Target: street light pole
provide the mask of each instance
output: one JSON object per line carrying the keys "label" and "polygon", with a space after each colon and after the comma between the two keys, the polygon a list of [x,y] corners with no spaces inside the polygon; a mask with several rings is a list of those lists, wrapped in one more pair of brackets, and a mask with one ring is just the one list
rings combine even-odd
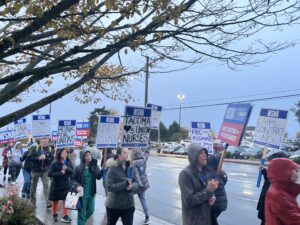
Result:
{"label": "street light pole", "polygon": [[182,94],[178,94],[177,97],[178,100],[179,98],[179,105],[180,103],[179,112],[179,130],[180,128],[179,132],[180,138],[179,138],[181,141],[181,135],[182,137],[181,132],[181,111],[182,101],[183,101],[185,97],[186,96]]}
{"label": "street light pole", "polygon": [[147,55],[146,60],[146,64],[145,79],[145,94],[144,105],[146,108],[146,106],[148,102],[148,88],[149,72],[149,58]]}

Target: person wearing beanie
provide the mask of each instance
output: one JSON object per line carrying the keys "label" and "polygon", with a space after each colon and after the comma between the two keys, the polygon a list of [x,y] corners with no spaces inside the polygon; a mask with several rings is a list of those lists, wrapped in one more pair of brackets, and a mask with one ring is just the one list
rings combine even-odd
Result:
{"label": "person wearing beanie", "polygon": [[207,166],[208,150],[197,144],[193,144],[188,147],[188,155],[189,165],[180,172],[179,177],[179,184],[181,193],[182,209],[182,225],[213,225],[211,207],[215,203],[216,199],[214,193],[218,187],[218,180],[214,179],[208,180],[208,175]]}

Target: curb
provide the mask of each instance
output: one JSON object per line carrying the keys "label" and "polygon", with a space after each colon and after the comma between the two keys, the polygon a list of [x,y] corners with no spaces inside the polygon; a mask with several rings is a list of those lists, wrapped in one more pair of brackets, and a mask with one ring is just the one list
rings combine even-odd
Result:
{"label": "curb", "polygon": [[[249,165],[258,166],[260,165],[260,161],[243,160],[231,159],[226,159],[225,157],[224,162],[230,163],[243,164]],[[185,155],[181,155],[167,154],[158,154],[150,153],[151,156],[165,157],[165,158],[169,157],[170,158],[177,158],[185,159],[189,158]],[[270,163],[268,162],[264,163],[267,165]]]}

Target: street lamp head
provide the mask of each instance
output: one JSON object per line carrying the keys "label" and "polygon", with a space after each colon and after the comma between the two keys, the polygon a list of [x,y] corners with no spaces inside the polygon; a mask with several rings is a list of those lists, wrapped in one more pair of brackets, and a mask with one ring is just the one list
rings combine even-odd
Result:
{"label": "street lamp head", "polygon": [[186,96],[182,94],[178,94],[177,97],[181,102],[185,97]]}

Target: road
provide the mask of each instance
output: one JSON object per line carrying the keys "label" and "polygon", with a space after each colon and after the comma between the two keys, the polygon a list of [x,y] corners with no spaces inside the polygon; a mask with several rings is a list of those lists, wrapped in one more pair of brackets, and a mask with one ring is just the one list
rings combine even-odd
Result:
{"label": "road", "polygon": [[[188,163],[187,159],[183,159],[167,157],[160,157],[154,156],[149,158],[147,169],[151,188],[147,192],[147,198],[149,206],[150,215],[158,217],[164,220],[168,221],[177,225],[181,225],[181,207],[180,190],[178,184],[178,177],[179,173]],[[260,225],[259,221],[257,218],[257,214],[256,207],[260,192],[260,188],[256,188],[256,183],[258,168],[255,166],[241,164],[225,163],[224,165],[224,169],[228,174],[228,181],[226,188],[229,203],[227,211],[222,213],[219,219],[219,225],[238,225],[242,224],[247,225]],[[104,196],[104,191],[102,185],[98,185],[98,193]],[[137,199],[137,208],[142,209]]]}

